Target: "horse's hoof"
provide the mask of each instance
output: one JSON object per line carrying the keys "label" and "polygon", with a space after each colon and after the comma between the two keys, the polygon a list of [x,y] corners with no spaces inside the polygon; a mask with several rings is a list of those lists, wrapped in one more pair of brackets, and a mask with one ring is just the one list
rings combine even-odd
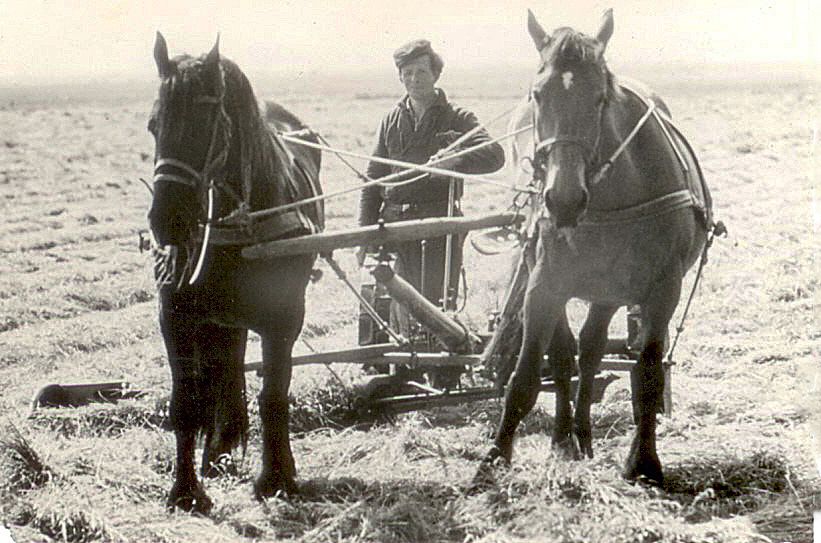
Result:
{"label": "horse's hoof", "polygon": [[562,436],[561,438],[553,437],[552,444],[553,448],[560,453],[560,455],[569,460],[580,460],[581,456],[578,442],[575,435],[570,435]]}
{"label": "horse's hoof", "polygon": [[203,515],[208,515],[213,507],[213,502],[202,490],[184,493],[176,492],[173,488],[167,499],[166,506],[169,512],[173,512],[176,508],[186,512]]}
{"label": "horse's hoof", "polygon": [[495,478],[496,471],[500,468],[509,468],[510,462],[504,455],[499,447],[493,446],[482,460],[472,481],[467,491],[469,495],[474,495],[485,491],[491,488],[495,485],[496,477]]}
{"label": "horse's hoof", "polygon": [[589,429],[583,430],[577,428],[573,431],[582,456],[592,459],[594,457],[592,445],[592,437]]}
{"label": "horse's hoof", "polygon": [[639,459],[629,458],[622,475],[626,480],[638,482],[652,486],[662,486],[664,481],[663,471],[659,460],[655,457]]}
{"label": "horse's hoof", "polygon": [[287,498],[298,495],[299,491],[297,484],[292,480],[285,480],[279,477],[264,477],[260,476],[254,483],[254,495],[257,500],[262,501],[268,498]]}
{"label": "horse's hoof", "polygon": [[214,478],[225,475],[237,476],[239,472],[238,466],[233,460],[230,454],[223,454],[218,456],[216,462],[209,462],[208,466],[203,466],[202,472],[202,476],[208,478]]}

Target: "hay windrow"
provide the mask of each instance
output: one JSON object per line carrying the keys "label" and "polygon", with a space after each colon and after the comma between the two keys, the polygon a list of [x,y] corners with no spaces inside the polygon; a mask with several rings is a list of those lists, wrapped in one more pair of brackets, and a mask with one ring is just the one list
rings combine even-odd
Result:
{"label": "hay windrow", "polygon": [[7,496],[41,487],[54,479],[56,473],[44,460],[27,439],[13,423],[5,424],[0,435],[0,493]]}
{"label": "hay windrow", "polygon": [[692,521],[706,520],[715,516],[725,517],[759,509],[772,501],[774,497],[784,492],[790,485],[790,468],[783,455],[776,450],[736,451],[723,450],[672,465],[667,470],[664,488],[673,498],[685,506],[685,516]]}
{"label": "hay windrow", "polygon": [[136,400],[126,400],[113,403],[101,403],[73,408],[42,408],[34,411],[30,417],[32,426],[54,432],[66,438],[82,436],[116,437],[131,428],[137,427],[169,429],[167,403],[163,398],[146,397]]}

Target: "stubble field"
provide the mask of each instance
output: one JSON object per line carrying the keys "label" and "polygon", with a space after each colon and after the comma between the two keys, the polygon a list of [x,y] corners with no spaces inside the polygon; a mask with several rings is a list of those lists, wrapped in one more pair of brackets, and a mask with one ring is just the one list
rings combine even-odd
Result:
{"label": "stubble field", "polygon": [[[164,427],[163,401],[171,385],[156,320],[156,304],[148,257],[138,251],[138,232],[145,229],[149,194],[139,178],[151,178],[153,147],[145,126],[153,95],[135,91],[131,96],[63,99],[53,90],[4,96],[0,102],[0,386],[0,517],[19,541],[440,541],[810,541],[812,512],[821,508],[814,458],[818,452],[821,346],[817,307],[821,278],[818,260],[817,156],[811,118],[821,105],[812,85],[804,82],[668,80],[659,89],[698,155],[714,196],[716,217],[728,224],[729,238],[716,240],[676,355],[673,415],[659,419],[659,453],[668,478],[664,489],[630,485],[618,476],[633,432],[627,378],[614,384],[593,412],[595,460],[567,461],[550,451],[551,398],[542,401],[519,433],[513,466],[494,489],[472,497],[465,492],[501,410],[497,402],[415,413],[367,428],[336,428],[328,418],[301,413],[295,418],[294,452],[303,493],[294,500],[253,501],[250,482],[260,466],[256,423],[238,475],[205,481],[216,508],[208,518],[166,513],[164,502],[173,477],[174,439]],[[326,92],[313,88],[277,93],[267,86],[257,88],[258,96],[276,98],[340,148],[368,153],[379,118],[398,98],[395,85],[377,93],[363,82],[361,90]],[[354,300],[321,262],[324,278],[309,287],[307,322],[297,352],[354,345],[357,315]],[[29,414],[30,397],[43,384],[111,381],[126,380],[147,394],[139,399],[67,410],[45,409]],[[479,329],[501,301],[508,266],[504,257],[481,257],[467,248],[469,296],[462,318]],[[295,399],[320,409],[357,378],[357,369],[335,365],[332,370],[297,368],[292,389]],[[525,81],[505,81],[493,88],[444,83],[452,99],[488,120],[514,105]],[[511,195],[502,189],[477,185],[466,190],[466,215],[507,208]],[[354,225],[356,196],[352,194],[327,203],[329,230]],[[354,175],[332,156],[325,155],[322,179],[327,192],[358,183]],[[352,251],[337,251],[337,258],[353,277],[357,274]],[[250,400],[258,381],[249,373]],[[505,126],[494,125],[490,132],[500,136]]]}

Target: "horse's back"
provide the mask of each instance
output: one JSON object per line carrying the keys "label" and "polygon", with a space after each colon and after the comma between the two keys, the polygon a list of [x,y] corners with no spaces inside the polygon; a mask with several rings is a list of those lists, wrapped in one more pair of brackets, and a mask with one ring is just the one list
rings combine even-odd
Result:
{"label": "horse's back", "polygon": [[[302,130],[307,128],[300,118],[280,104],[270,100],[265,100],[265,121],[278,132],[289,132]],[[321,163],[321,151],[302,146],[286,143],[287,148],[295,155],[311,161],[318,173]],[[319,143],[316,134],[309,133],[304,134],[299,137],[313,143]]]}
{"label": "horse's back", "polygon": [[[305,178],[306,183],[305,190],[300,192],[300,200],[323,194],[319,176],[322,154],[320,150],[282,140],[275,135],[278,141],[293,158],[293,162],[298,170],[297,175],[302,174]],[[274,131],[274,133],[299,132],[295,137],[316,144],[320,143],[318,135],[312,131],[293,113],[277,102],[265,100],[265,120]],[[321,200],[309,207],[313,208],[312,219],[319,230],[323,230],[325,222],[323,202]]]}

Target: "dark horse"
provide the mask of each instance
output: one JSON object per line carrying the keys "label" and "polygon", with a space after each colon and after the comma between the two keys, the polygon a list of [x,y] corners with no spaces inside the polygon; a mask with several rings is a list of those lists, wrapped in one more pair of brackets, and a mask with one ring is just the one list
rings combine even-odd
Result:
{"label": "dark horse", "polygon": [[[666,106],[655,96],[618,85],[602,57],[613,30],[613,13],[607,10],[595,38],[563,27],[548,36],[530,12],[527,26],[542,59],[521,123],[534,122],[534,179],[539,185],[543,205],[538,205],[537,242],[524,300],[522,347],[508,385],[503,415],[492,447],[483,460],[477,478],[479,483],[490,476],[492,463],[500,458],[510,462],[516,427],[534,405],[539,391],[541,362],[547,346],[556,390],[556,418],[552,443],[575,458],[582,454],[592,457],[590,410],[594,379],[606,345],[608,325],[619,306],[639,304],[642,330],[640,357],[634,370],[636,431],[624,470],[624,477],[662,483],[663,474],[656,450],[656,415],[661,406],[664,381],[662,361],[668,324],[679,301],[683,276],[703,252],[712,223],[710,197],[691,149],[669,120]],[[579,336],[579,385],[572,405],[570,378],[573,371],[575,344],[567,322],[565,305],[572,296],[591,302]]]}
{"label": "dark horse", "polygon": [[[285,146],[260,112],[250,84],[236,64],[220,56],[218,42],[209,53],[198,58],[184,55],[169,59],[165,39],[158,32],[154,52],[161,83],[148,128],[156,140],[153,200],[149,214],[150,227],[158,246],[159,319],[173,379],[170,414],[177,445],[175,481],[168,497],[168,506],[205,513],[212,505],[197,477],[193,458],[198,434],[205,436],[201,474],[212,474],[237,445],[245,446],[248,426],[243,365],[248,329],[257,332],[262,338],[263,368],[259,406],[262,425],[262,469],[253,486],[258,498],[296,491],[294,462],[290,446],[288,426],[292,347],[303,325],[306,288],[316,255],[251,261],[241,258],[241,247],[262,236],[281,237],[322,229],[324,220],[321,205],[307,207],[260,224],[252,222],[250,212],[318,195],[319,154]],[[268,119],[279,131],[304,128],[297,118],[275,104],[268,104]]]}

